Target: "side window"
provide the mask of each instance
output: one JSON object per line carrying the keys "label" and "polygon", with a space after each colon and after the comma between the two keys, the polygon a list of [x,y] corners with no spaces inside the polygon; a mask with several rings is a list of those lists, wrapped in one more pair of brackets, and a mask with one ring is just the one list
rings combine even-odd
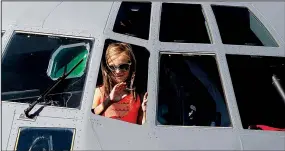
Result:
{"label": "side window", "polygon": [[[91,50],[92,42],[91,40],[71,38],[43,35],[16,33],[13,37],[11,42],[2,58],[2,63],[1,65],[2,69],[1,73],[2,89],[1,97],[2,101],[7,101],[23,103],[30,103],[34,101],[50,87],[60,75],[74,66],[74,60],[79,59],[75,56],[87,54],[81,54],[82,51],[87,52],[87,49]],[[80,76],[75,76],[74,72],[58,85],[47,96],[45,102],[49,105],[72,108],[80,108],[81,104],[81,98],[86,75],[86,70],[77,74]],[[62,59],[57,55],[55,58],[54,54],[64,55],[67,51],[69,56]],[[84,68],[87,64],[87,59],[82,64],[77,67]],[[73,79],[69,77],[73,75]],[[78,72],[77,68],[75,72]]]}
{"label": "side window", "polygon": [[212,5],[212,7],[218,26],[221,35],[222,41],[225,44],[243,45],[262,46],[267,46],[276,47],[278,46],[276,42],[269,32],[264,26],[251,11],[247,8],[242,7],[220,6],[216,5]]}
{"label": "side window", "polygon": [[167,3],[163,3],[162,5],[161,20],[159,38],[160,41],[165,42],[169,42],[192,43],[211,43],[210,38],[207,22],[204,17],[202,8],[200,4],[185,4]]}
{"label": "side window", "polygon": [[44,150],[73,150],[73,146],[72,145],[74,140],[75,130],[76,129],[66,128],[39,128],[27,127],[23,127],[19,129],[19,132],[17,140],[15,147],[15,150],[20,151]]}
{"label": "side window", "polygon": [[162,53],[160,57],[159,89],[158,99],[157,120],[157,125],[169,125],[192,126],[214,126],[229,127],[231,124],[226,103],[225,102],[224,93],[221,84],[219,74],[216,63],[215,56],[213,55],[199,55],[177,54],[166,54]]}
{"label": "side window", "polygon": [[227,60],[235,94],[244,130],[245,129],[258,129],[258,126],[261,130],[265,126],[272,127],[268,130],[274,130],[282,127],[285,131],[285,74],[285,57],[265,57],[257,56],[235,55],[226,55]]}
{"label": "side window", "polygon": [[113,30],[115,32],[122,34],[124,34],[140,38],[148,40],[149,36],[150,21],[151,7],[151,2],[122,2],[117,16]]}
{"label": "side window", "polygon": [[[116,119],[131,123],[138,124],[143,124],[145,120],[145,115],[146,111],[142,105],[144,95],[145,95],[147,90],[148,70],[148,62],[150,54],[146,48],[122,42],[121,42],[108,39],[105,41],[105,45],[102,57],[101,62],[100,72],[98,73],[97,86],[95,92],[93,104],[91,111],[95,114],[104,116],[110,118]],[[115,90],[116,94],[111,95],[111,90]],[[121,86],[115,89],[115,87],[120,85],[120,83],[125,83],[121,85]],[[104,111],[100,106],[104,106]]]}

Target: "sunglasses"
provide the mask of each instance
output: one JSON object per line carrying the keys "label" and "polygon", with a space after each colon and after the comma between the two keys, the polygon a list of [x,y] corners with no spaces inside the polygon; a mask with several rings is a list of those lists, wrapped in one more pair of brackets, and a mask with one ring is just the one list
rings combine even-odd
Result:
{"label": "sunglasses", "polygon": [[126,71],[129,70],[131,63],[124,63],[126,64],[121,64],[117,66],[111,65],[110,67],[108,64],[108,66],[111,71],[115,71],[117,69],[122,71]]}

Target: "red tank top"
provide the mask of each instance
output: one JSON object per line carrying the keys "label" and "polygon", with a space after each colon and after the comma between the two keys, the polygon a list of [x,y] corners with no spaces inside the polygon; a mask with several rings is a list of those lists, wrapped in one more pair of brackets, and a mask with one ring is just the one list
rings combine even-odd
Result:
{"label": "red tank top", "polygon": [[[103,115],[103,116],[115,119],[117,119],[131,123],[137,124],[138,114],[140,106],[140,99],[137,95],[136,100],[136,101],[133,100],[131,101],[133,98],[131,94],[129,94],[119,101],[110,105],[105,111]],[[103,102],[103,99],[100,99],[101,103]]]}

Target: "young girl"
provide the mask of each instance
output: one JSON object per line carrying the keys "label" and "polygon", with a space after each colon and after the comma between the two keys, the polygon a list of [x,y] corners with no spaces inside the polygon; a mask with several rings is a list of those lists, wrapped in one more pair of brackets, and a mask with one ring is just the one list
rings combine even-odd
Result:
{"label": "young girl", "polygon": [[123,43],[114,43],[109,45],[106,51],[105,58],[106,59],[102,59],[101,67],[103,76],[103,85],[99,87],[95,90],[94,100],[92,108],[93,113],[107,117],[117,119],[128,122],[132,123],[143,124],[146,119],[146,114],[147,92],[144,96],[142,102],[138,94],[136,94],[133,84],[135,78],[136,68],[136,61],[130,45]]}

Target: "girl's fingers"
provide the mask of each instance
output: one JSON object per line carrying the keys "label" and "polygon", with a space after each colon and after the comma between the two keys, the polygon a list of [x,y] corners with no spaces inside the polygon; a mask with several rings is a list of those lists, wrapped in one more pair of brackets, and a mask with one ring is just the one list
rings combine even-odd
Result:
{"label": "girl's fingers", "polygon": [[146,99],[142,102],[145,104],[146,104],[148,100]]}
{"label": "girl's fingers", "polygon": [[116,92],[119,92],[126,89],[126,83],[123,82],[121,83],[116,84],[114,88]]}
{"label": "girl's fingers", "polygon": [[119,83],[115,85],[115,88],[120,88],[121,87],[123,83]]}
{"label": "girl's fingers", "polygon": [[148,95],[147,91],[144,96],[144,100],[147,99]]}
{"label": "girl's fingers", "polygon": [[146,108],[147,104],[147,100],[145,100],[142,104],[142,106],[145,106]]}

